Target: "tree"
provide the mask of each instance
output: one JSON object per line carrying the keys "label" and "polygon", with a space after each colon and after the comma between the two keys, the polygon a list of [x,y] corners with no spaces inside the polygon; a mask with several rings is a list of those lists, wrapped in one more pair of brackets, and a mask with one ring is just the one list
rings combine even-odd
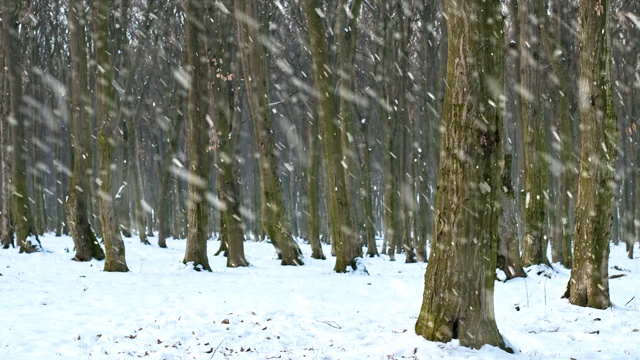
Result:
{"label": "tree", "polygon": [[11,128],[12,163],[11,167],[12,173],[11,179],[13,195],[11,201],[12,206],[11,211],[13,227],[20,253],[30,253],[38,250],[28,238],[35,233],[33,227],[33,219],[29,205],[29,196],[27,182],[27,169],[25,127],[25,120],[20,110],[22,102],[23,90],[22,84],[21,43],[20,18],[22,6],[21,1],[13,0],[4,1],[2,28],[5,64],[8,73],[9,91],[9,107],[7,113],[7,121]]}
{"label": "tree", "polygon": [[[348,198],[358,199],[359,174],[357,163],[356,148],[352,145],[354,138],[354,132],[353,122],[355,115],[355,107],[359,100],[356,94],[355,83],[355,58],[358,35],[358,19],[362,5],[362,0],[347,1],[338,0],[338,10],[335,16],[334,31],[337,38],[337,57],[338,82],[336,86],[338,93],[338,116],[340,128],[340,136],[343,156],[342,165],[345,171],[344,178],[344,186]],[[354,235],[346,237],[349,241],[345,244],[346,258],[352,262],[355,258],[362,257],[362,244],[356,240],[358,236],[358,226],[365,221],[360,221],[357,206],[358,201],[347,201],[351,222],[345,230]],[[372,231],[367,231],[365,242],[370,244],[372,240],[375,249],[375,238]]]}
{"label": "tree", "polygon": [[572,304],[602,309],[610,306],[608,275],[609,242],[613,217],[616,161],[617,157],[617,121],[614,109],[611,79],[611,60],[608,18],[609,14],[609,1],[595,0],[579,0],[579,16],[582,28],[580,43],[579,110],[581,121],[581,152],[574,236],[574,255],[570,279],[565,296]]}
{"label": "tree", "polygon": [[546,199],[547,185],[547,167],[544,157],[546,146],[544,126],[545,122],[544,118],[542,88],[543,79],[542,60],[543,50],[540,39],[541,38],[539,22],[543,17],[544,2],[536,0],[520,0],[518,5],[520,29],[520,55],[521,95],[520,99],[525,162],[524,216],[525,232],[522,253],[523,266],[528,266],[536,264],[549,264],[547,257],[547,248],[548,238],[545,232],[547,219]]}
{"label": "tree", "polygon": [[493,298],[496,257],[499,204],[502,117],[499,100],[502,92],[503,66],[503,24],[500,1],[446,0],[445,8],[447,18],[448,44],[447,90],[442,124],[440,168],[436,198],[435,227],[425,279],[423,302],[415,328],[415,332],[428,340],[446,342],[458,338],[461,345],[477,348],[487,344],[506,348],[495,321]]}
{"label": "tree", "polygon": [[[234,30],[235,19],[230,13],[222,11],[220,7],[213,7],[211,16],[215,20],[211,24],[210,37],[212,43],[210,52],[213,57],[210,61],[210,83],[212,87],[212,108],[215,112],[214,120],[216,128],[213,147],[216,151],[216,180],[218,192],[218,196],[222,202],[219,208],[221,218],[220,235],[221,245],[226,249],[227,267],[241,267],[249,265],[244,254],[244,236],[242,228],[242,217],[240,211],[241,198],[238,171],[239,163],[236,156],[240,134],[240,113],[235,110],[239,108],[237,90],[240,79],[236,76],[237,70],[237,63]],[[224,4],[227,8],[232,6],[231,0],[227,0]]]}
{"label": "tree", "polygon": [[[0,190],[2,197],[2,205],[0,217],[0,240],[3,250],[15,245],[14,240],[14,234],[11,217],[11,182],[10,178],[11,174],[11,162],[9,150],[9,145],[10,139],[9,130],[8,116],[10,105],[9,85],[7,73],[7,67],[5,66],[4,45],[4,36],[0,36],[0,72],[2,72],[0,83],[0,144],[1,166],[2,186]],[[4,9],[0,6],[0,10],[4,13]]]}
{"label": "tree", "polygon": [[99,187],[98,192],[98,203],[102,228],[102,234],[106,251],[106,258],[104,271],[111,272],[127,272],[128,268],[126,263],[124,242],[118,230],[115,216],[114,195],[112,191],[112,167],[114,163],[114,145],[116,141],[113,102],[114,97],[113,70],[109,46],[109,0],[96,0],[93,4],[93,39],[95,59],[97,72],[95,86],[95,111],[99,128],[98,135],[98,146],[99,170],[97,182]]}
{"label": "tree", "polygon": [[570,105],[572,93],[570,82],[573,70],[577,68],[576,59],[572,50],[575,39],[571,27],[564,26],[574,18],[575,0],[551,2],[551,10],[543,15],[545,20],[540,27],[541,40],[557,81],[555,86],[558,96],[550,96],[550,100],[555,100],[557,108],[557,120],[555,126],[559,135],[551,147],[556,150],[561,166],[557,175],[557,185],[555,207],[555,216],[549,215],[556,220],[552,226],[553,232],[551,236],[551,259],[553,263],[560,262],[567,268],[571,267],[572,255],[571,239],[572,235],[570,229],[573,203],[572,198],[575,192],[576,176],[576,160],[571,121]]}
{"label": "tree", "polygon": [[258,10],[260,2],[243,0],[235,0],[236,15],[238,19],[238,32],[243,73],[255,136],[258,146],[262,199],[262,205],[261,214],[262,226],[279,253],[282,265],[303,265],[302,254],[298,245],[292,237],[291,226],[283,198],[283,192],[277,173],[277,164],[272,117],[268,102],[268,72],[266,52],[260,38],[265,35]]}
{"label": "tree", "polygon": [[73,0],[69,5],[67,12],[70,33],[71,77],[71,117],[70,121],[72,134],[73,168],[65,208],[70,233],[73,239],[76,253],[72,260],[81,261],[88,261],[92,259],[103,260],[105,255],[89,222],[87,204],[91,190],[88,180],[90,174],[92,154],[91,156],[90,128],[89,117],[86,110],[88,97],[86,38],[85,26],[87,20],[84,0]]}
{"label": "tree", "polygon": [[309,217],[308,222],[308,236],[312,251],[311,258],[325,260],[326,258],[323,251],[322,245],[320,242],[320,198],[319,196],[320,182],[319,170],[320,166],[320,157],[319,150],[320,146],[319,135],[319,120],[315,118],[308,120],[312,123],[309,124],[308,149],[308,170],[307,179],[308,185],[307,200]]}
{"label": "tree", "polygon": [[512,161],[512,155],[507,153],[503,157],[503,167],[501,175],[500,208],[500,213],[498,229],[499,244],[498,247],[497,268],[503,271],[507,280],[517,277],[526,277],[526,273],[523,268],[520,254],[519,243],[517,235],[516,206],[515,196],[511,177]]}
{"label": "tree", "polygon": [[357,234],[353,230],[353,215],[349,204],[350,200],[345,181],[346,171],[344,166],[345,152],[342,142],[342,130],[338,116],[337,101],[333,88],[333,79],[328,70],[329,64],[328,49],[323,22],[322,5],[320,0],[305,0],[304,5],[309,31],[311,52],[313,63],[315,87],[319,98],[318,110],[326,162],[326,168],[329,190],[329,212],[332,243],[335,247],[336,257],[335,271],[339,273],[346,273],[348,265],[356,269],[355,253],[351,248],[360,244]]}
{"label": "tree", "polygon": [[[163,123],[163,132],[160,136],[164,140],[157,144],[161,151],[158,155],[159,181],[157,196],[157,208],[156,212],[158,229],[158,245],[162,248],[167,248],[166,239],[170,234],[171,229],[182,217],[178,212],[172,217],[171,199],[173,199],[175,178],[172,169],[175,159],[179,158],[181,134],[186,118],[186,110],[187,88],[183,84],[173,81],[174,69],[180,66],[182,59],[172,52],[178,53],[172,43],[160,40],[157,54],[167,54],[166,60],[160,63],[161,84],[165,86],[161,89],[172,95],[164,101],[164,107],[170,109]],[[180,11],[178,2],[163,3],[158,22],[169,25],[155,27],[158,39],[165,39],[174,36],[175,43],[184,44],[184,34],[174,29],[184,27],[173,23],[180,22],[180,17],[175,14]],[[174,204],[173,209],[181,205]],[[176,34],[181,38],[175,39]],[[157,59],[163,56],[156,56]]]}
{"label": "tree", "polygon": [[208,60],[206,55],[205,38],[205,0],[188,0],[186,7],[186,28],[188,75],[188,98],[187,139],[189,170],[187,177],[188,185],[187,238],[187,244],[183,261],[186,264],[192,262],[195,269],[211,270],[207,255],[207,240],[209,217],[209,209],[205,197],[209,181],[209,156],[207,151],[209,128],[206,118],[209,110],[208,71]]}

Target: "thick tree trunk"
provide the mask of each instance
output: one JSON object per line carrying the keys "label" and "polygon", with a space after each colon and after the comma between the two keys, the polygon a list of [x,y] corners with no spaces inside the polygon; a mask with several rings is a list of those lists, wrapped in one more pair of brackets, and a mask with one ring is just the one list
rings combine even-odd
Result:
{"label": "thick tree trunk", "polygon": [[109,48],[109,0],[101,0],[93,3],[93,36],[94,50],[97,72],[95,91],[96,98],[95,103],[95,111],[99,128],[98,133],[98,157],[99,161],[98,186],[98,204],[102,229],[102,234],[105,245],[106,258],[104,271],[111,272],[127,272],[128,268],[126,263],[124,242],[118,230],[115,216],[114,197],[112,190],[112,167],[114,163],[114,144],[116,140],[114,121],[113,95],[114,91],[112,80],[113,72]]}
{"label": "thick tree trunk", "polygon": [[577,203],[576,208],[574,238],[575,249],[572,269],[566,295],[572,304],[602,309],[610,306],[608,275],[609,244],[614,205],[615,166],[617,157],[617,123],[614,110],[610,70],[611,65],[608,22],[609,10],[609,1],[595,0],[580,0],[580,18],[582,30],[580,53],[579,102],[581,125],[581,153]]}
{"label": "thick tree trunk", "polygon": [[208,135],[210,130],[206,118],[209,108],[209,92],[207,88],[207,83],[209,78],[204,35],[205,23],[205,0],[187,0],[186,16],[187,57],[190,77],[188,99],[188,125],[187,142],[189,163],[188,184],[187,245],[184,260],[185,264],[192,263],[195,269],[211,271],[207,255],[207,240],[209,228],[209,204],[205,201],[209,180],[209,153],[205,150],[208,145]]}
{"label": "thick tree trunk", "polygon": [[[461,345],[477,348],[487,344],[506,348],[495,321],[493,293],[496,261],[500,179],[502,116],[498,106],[501,90],[496,84],[500,84],[503,77],[502,56],[496,56],[503,52],[503,24],[500,1],[477,2],[470,0],[455,1],[449,0],[445,3],[449,44],[447,79],[448,89],[445,101],[437,198],[434,235],[426,274],[422,308],[415,327],[416,333],[429,340],[446,342],[458,338]],[[480,118],[486,122],[476,122]]]}

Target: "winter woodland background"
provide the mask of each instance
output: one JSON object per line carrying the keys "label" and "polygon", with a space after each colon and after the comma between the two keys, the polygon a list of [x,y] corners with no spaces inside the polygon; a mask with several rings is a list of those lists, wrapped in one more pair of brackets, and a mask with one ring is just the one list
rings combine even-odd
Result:
{"label": "winter woodland background", "polygon": [[619,0],[436,0],[285,0],[275,1],[224,0],[3,0],[0,6],[0,132],[1,158],[0,267],[3,313],[0,328],[3,358],[227,358],[426,358],[430,356],[497,358],[639,358],[637,292],[640,185],[637,120],[640,115],[640,2]]}

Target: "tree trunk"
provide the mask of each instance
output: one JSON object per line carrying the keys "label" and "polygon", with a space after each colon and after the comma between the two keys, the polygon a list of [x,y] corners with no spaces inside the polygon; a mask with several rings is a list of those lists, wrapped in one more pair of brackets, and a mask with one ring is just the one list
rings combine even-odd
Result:
{"label": "tree trunk", "polygon": [[319,119],[310,119],[309,129],[308,158],[309,156],[307,182],[307,186],[308,222],[308,235],[312,251],[311,258],[325,260],[326,256],[324,254],[320,240],[320,200],[319,195],[320,181],[319,172],[320,164],[319,143],[318,139],[319,133]]}
{"label": "tree trunk", "polygon": [[[495,55],[503,52],[503,24],[500,1],[479,2],[470,0],[447,0],[445,4],[449,44],[447,79],[448,89],[445,99],[440,163],[434,233],[426,274],[422,308],[415,327],[416,333],[431,341],[447,342],[453,339],[460,339],[460,345],[479,348],[486,344],[506,348],[495,321],[493,293],[496,261],[500,179],[502,117],[498,105],[502,90],[499,85],[503,78],[503,57]],[[486,119],[481,124],[475,120]]]}
{"label": "tree trunk", "polygon": [[372,257],[379,256],[376,241],[376,233],[373,208],[373,188],[371,180],[371,151],[368,136],[368,121],[357,123],[356,137],[358,138],[360,162],[362,165],[360,180],[360,197],[363,216],[364,216],[363,223],[364,236],[367,247],[367,256]]}
{"label": "tree trunk", "polygon": [[196,270],[210,270],[207,254],[207,245],[209,214],[209,207],[205,199],[209,182],[209,153],[205,150],[208,145],[208,135],[210,130],[207,122],[209,93],[207,88],[208,72],[204,34],[205,24],[205,0],[188,0],[186,7],[187,60],[189,68],[188,123],[187,143],[189,163],[188,182],[187,245],[183,262],[186,264],[191,262]]}
{"label": "tree trunk", "polygon": [[0,241],[4,250],[11,246],[15,247],[13,227],[11,217],[11,201],[12,197],[11,184],[11,162],[9,150],[10,130],[8,119],[10,104],[9,85],[8,76],[4,53],[5,48],[4,41],[4,36],[0,36],[0,72],[2,72],[0,79],[0,143],[1,166],[2,186],[0,190],[2,197],[2,207],[0,217]]}
{"label": "tree trunk", "polygon": [[11,178],[12,188],[12,220],[17,242],[21,253],[30,253],[38,250],[27,237],[34,233],[32,216],[28,201],[29,197],[27,183],[27,169],[25,129],[25,120],[20,110],[22,102],[22,78],[21,49],[20,19],[21,1],[9,0],[4,2],[3,36],[5,64],[8,72],[9,92],[10,101],[7,121],[11,127],[12,149],[12,174]]}
{"label": "tree trunk", "polygon": [[503,167],[501,175],[500,202],[501,209],[498,228],[498,236],[499,240],[497,264],[497,268],[504,272],[507,280],[517,277],[527,277],[523,268],[520,254],[517,230],[516,209],[515,195],[511,178],[512,158],[511,154],[506,154],[503,158]]}
{"label": "tree trunk", "polygon": [[345,182],[344,151],[341,140],[342,130],[338,121],[338,116],[332,78],[325,70],[329,66],[328,49],[323,22],[321,17],[317,10],[322,7],[318,0],[304,0],[304,6],[308,23],[315,84],[319,99],[319,104],[318,108],[325,153],[327,181],[329,186],[329,205],[330,231],[332,235],[332,244],[335,248],[336,256],[336,262],[334,270],[339,273],[346,273],[348,264],[356,270],[356,264],[354,254],[350,249],[351,244],[360,243],[357,234],[352,231],[353,221],[349,203],[350,199]]}
{"label": "tree trunk", "polygon": [[73,172],[70,180],[65,209],[67,216],[67,221],[76,251],[73,261],[88,261],[94,258],[102,261],[106,256],[89,224],[87,204],[91,190],[88,180],[91,167],[91,157],[87,152],[91,145],[90,143],[89,118],[86,110],[89,91],[88,84],[85,23],[87,19],[83,1],[75,1],[70,4],[67,15],[70,27],[71,82],[71,118],[73,158]]}
{"label": "tree trunk", "polygon": [[303,265],[302,253],[298,245],[292,237],[291,226],[283,198],[283,191],[277,173],[277,167],[271,111],[268,102],[268,69],[266,65],[267,60],[264,48],[258,39],[262,36],[260,32],[263,25],[253,23],[260,21],[257,7],[259,2],[243,0],[234,0],[238,18],[238,31],[241,41],[241,55],[243,71],[252,120],[258,147],[262,194],[262,208],[261,215],[263,227],[282,258],[281,265]]}
{"label": "tree trunk", "polygon": [[528,266],[538,264],[549,264],[547,257],[547,246],[548,240],[546,231],[547,213],[546,205],[547,177],[547,167],[544,158],[546,151],[542,89],[542,59],[543,49],[540,42],[541,35],[538,21],[547,15],[542,13],[543,3],[536,0],[520,0],[518,7],[520,28],[520,38],[521,110],[522,128],[525,147],[525,164],[524,214],[525,232],[522,255],[523,266]]}
{"label": "tree trunk", "polygon": [[[239,188],[239,163],[236,155],[241,123],[237,109],[240,105],[237,97],[237,86],[240,80],[237,76],[237,62],[233,28],[235,20],[232,15],[224,13],[218,7],[214,7],[212,16],[215,24],[210,30],[212,40],[211,53],[216,54],[216,58],[211,59],[210,83],[213,88],[212,105],[216,115],[214,119],[216,128],[214,136],[214,142],[211,146],[216,150],[216,178],[218,193],[221,204],[217,210],[221,213],[220,230],[221,249],[226,250],[227,267],[239,267],[248,266],[244,251],[244,236],[242,226],[242,217],[240,212],[241,200]],[[233,5],[232,0],[227,0],[224,5],[230,9]]]}
{"label": "tree trunk", "polygon": [[[570,109],[569,65],[570,55],[567,55],[569,46],[567,38],[571,36],[571,32],[566,30],[562,22],[563,13],[567,12],[568,5],[560,1],[556,3],[553,15],[559,24],[554,27],[548,14],[543,14],[545,20],[540,29],[540,39],[544,48],[546,55],[550,60],[553,71],[558,80],[557,86],[558,98],[551,96],[557,103],[557,119],[556,124],[559,136],[554,147],[558,153],[558,159],[562,165],[559,170],[556,200],[556,216],[552,220],[552,225],[555,229],[551,242],[552,263],[560,262],[564,266],[570,269],[572,256],[571,241],[571,233],[569,228],[571,209],[571,201],[573,189],[575,164],[573,138],[571,128]],[[552,46],[552,34],[562,53],[558,54],[558,47]]]}
{"label": "tree trunk", "polygon": [[[171,214],[170,201],[174,192],[172,183],[173,176],[171,170],[172,165],[178,149],[178,144],[180,132],[184,122],[184,113],[177,110],[173,117],[173,121],[167,125],[167,133],[168,141],[167,148],[162,161],[162,166],[160,173],[159,197],[157,214],[158,224],[158,246],[162,248],[167,248],[166,239],[170,233],[170,225],[176,223],[175,219],[171,220],[170,212]],[[176,99],[178,104],[182,103],[183,96],[180,94],[181,88],[176,91]]]}
{"label": "tree trunk", "polygon": [[[353,128],[354,108],[359,100],[356,93],[355,84],[355,56],[358,37],[358,19],[363,0],[348,1],[339,0],[337,8],[345,10],[336,12],[334,31],[337,36],[337,65],[339,77],[338,89],[338,116],[340,127],[340,137],[343,155],[342,165],[345,172],[344,184],[347,197],[357,199],[358,195],[356,186],[359,185],[356,153],[353,144]],[[357,201],[348,201],[351,223],[348,228],[342,229],[342,231],[348,231],[347,242],[345,248],[348,259],[362,258],[362,244],[359,240]]]}
{"label": "tree trunk", "polygon": [[608,275],[609,242],[614,206],[615,167],[617,156],[617,123],[614,109],[610,70],[611,65],[608,22],[609,10],[609,1],[595,0],[579,0],[579,10],[582,32],[580,52],[579,103],[581,123],[581,153],[577,203],[576,208],[574,238],[575,249],[571,275],[566,294],[572,304],[602,309],[610,306]]}
{"label": "tree trunk", "polygon": [[[141,166],[142,150],[136,124],[132,124],[132,132],[134,153],[132,157],[134,169],[134,176],[136,184],[135,189],[135,195],[136,215],[135,219],[141,244],[150,245],[150,243],[147,238],[147,234],[145,224],[146,207],[142,205],[147,201],[144,192],[144,187],[143,176]],[[140,118],[137,115],[135,119]],[[149,223],[149,227],[151,227],[151,223]]]}
{"label": "tree trunk", "polygon": [[94,53],[97,71],[95,89],[95,111],[99,128],[98,133],[99,170],[98,177],[98,204],[106,255],[104,271],[111,272],[125,272],[129,270],[126,263],[124,242],[118,230],[115,216],[114,197],[112,190],[112,167],[114,163],[114,145],[116,141],[115,130],[113,119],[114,115],[114,100],[113,70],[111,63],[109,44],[109,0],[101,0],[93,2],[93,33]]}

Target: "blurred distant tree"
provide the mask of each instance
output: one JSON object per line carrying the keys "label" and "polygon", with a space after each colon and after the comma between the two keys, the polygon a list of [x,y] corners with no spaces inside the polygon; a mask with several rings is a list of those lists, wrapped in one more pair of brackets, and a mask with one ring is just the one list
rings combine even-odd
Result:
{"label": "blurred distant tree", "polygon": [[520,32],[520,77],[521,81],[520,98],[525,164],[524,175],[525,179],[524,198],[524,218],[525,234],[523,243],[522,256],[523,265],[528,266],[536,264],[549,264],[547,257],[547,246],[548,242],[546,197],[548,193],[547,177],[548,167],[546,159],[545,113],[543,107],[544,100],[542,92],[543,80],[543,49],[541,44],[540,21],[545,17],[544,10],[544,2],[536,0],[520,0],[518,4]]}
{"label": "blurred distant tree", "polygon": [[504,341],[496,326],[494,308],[494,284],[497,250],[497,233],[498,229],[500,176],[502,159],[501,150],[502,113],[498,104],[502,95],[504,38],[501,1],[446,0],[445,5],[448,34],[448,47],[447,88],[442,125],[440,168],[436,198],[435,227],[426,274],[422,307],[415,328],[416,333],[432,341],[447,342],[458,338],[461,345],[478,348],[488,344],[506,349]]}
{"label": "blurred distant tree", "polygon": [[640,211],[636,208],[640,201],[640,181],[638,162],[640,158],[640,150],[638,132],[640,113],[640,99],[639,94],[640,82],[628,80],[635,79],[640,69],[640,42],[634,41],[640,37],[640,24],[637,17],[640,13],[640,2],[635,1],[611,0],[611,52],[613,60],[612,69],[612,82],[616,112],[620,134],[620,151],[616,178],[619,183],[614,216],[618,231],[611,234],[615,245],[621,241],[625,242],[628,257],[632,259],[634,255],[634,245],[639,239],[640,231]]}
{"label": "blurred distant tree", "polygon": [[308,235],[312,251],[311,258],[326,260],[320,241],[320,196],[319,192],[320,188],[320,176],[319,172],[320,166],[320,160],[319,119],[312,118],[309,125],[308,148],[307,156],[309,157],[308,162],[308,168],[307,179],[308,185],[307,200],[309,216],[308,225]]}
{"label": "blurred distant tree", "polygon": [[571,110],[571,97],[573,91],[570,82],[572,73],[577,67],[577,57],[574,53],[576,38],[573,34],[574,18],[577,13],[576,0],[566,1],[550,1],[549,9],[542,14],[544,20],[540,27],[540,34],[546,57],[549,58],[553,74],[549,76],[553,85],[549,98],[556,107],[552,130],[558,133],[552,139],[550,149],[551,153],[556,152],[559,165],[552,166],[552,173],[556,173],[557,181],[555,196],[555,208],[549,210],[551,226],[550,238],[551,246],[551,262],[559,262],[567,268],[571,266],[572,253],[570,224],[572,224],[573,204],[572,200],[576,185],[576,166],[575,143],[572,129]]}
{"label": "blurred distant tree", "polygon": [[579,13],[582,30],[580,41],[579,107],[581,122],[581,150],[579,178],[575,220],[574,241],[575,248],[570,280],[565,295],[572,304],[602,309],[612,305],[609,297],[608,268],[609,247],[614,205],[615,170],[618,153],[617,145],[618,137],[617,121],[613,101],[613,88],[611,82],[611,56],[608,0],[579,0]]}
{"label": "blurred distant tree", "polygon": [[507,280],[517,277],[527,277],[523,268],[520,253],[519,243],[517,235],[516,210],[515,194],[511,176],[512,160],[511,154],[505,154],[503,158],[503,168],[501,173],[500,196],[499,194],[501,210],[499,219],[498,232],[499,242],[498,249],[497,268],[504,272]]}
{"label": "blurred distant tree", "polygon": [[182,157],[182,131],[184,127],[186,118],[186,111],[187,87],[174,80],[175,72],[183,63],[185,59],[181,57],[182,51],[179,46],[185,43],[184,34],[184,20],[180,5],[176,2],[164,2],[159,4],[160,10],[158,24],[163,24],[153,28],[159,40],[154,50],[157,56],[147,59],[156,64],[158,76],[150,76],[149,81],[154,81],[150,96],[151,103],[156,105],[152,116],[161,119],[160,123],[162,131],[159,135],[160,141],[154,142],[153,146],[157,150],[156,157],[158,166],[159,178],[157,189],[157,206],[155,210],[158,230],[158,245],[163,248],[167,247],[166,238],[171,235],[178,237],[180,232],[184,231],[182,224],[182,204],[179,197],[181,190],[178,182],[175,177],[176,162]]}

